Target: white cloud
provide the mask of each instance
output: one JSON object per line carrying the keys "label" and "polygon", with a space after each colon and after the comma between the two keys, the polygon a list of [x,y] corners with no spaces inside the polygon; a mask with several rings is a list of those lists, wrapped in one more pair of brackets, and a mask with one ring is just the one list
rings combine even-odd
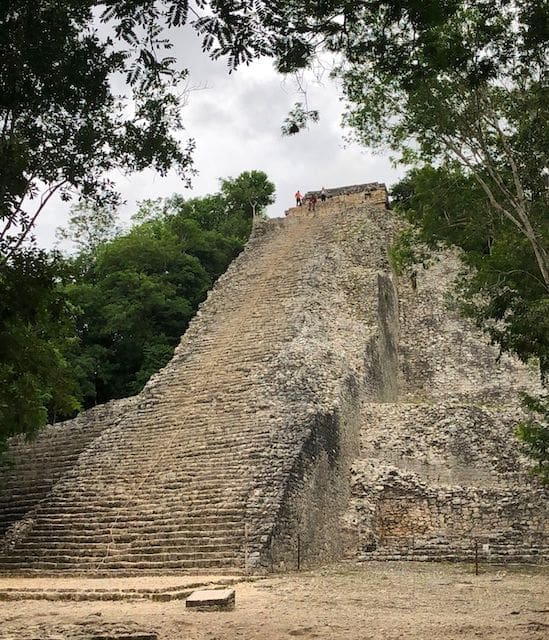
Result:
{"label": "white cloud", "polygon": [[[149,170],[129,177],[113,175],[126,203],[121,209],[121,215],[126,222],[135,211],[137,202],[146,198],[165,197],[177,192],[187,197],[201,196],[218,190],[218,178],[235,177],[245,170],[257,169],[265,171],[277,188],[275,204],[267,212],[272,217],[283,215],[285,209],[292,205],[294,192],[299,188],[303,192],[313,189],[374,181],[392,183],[402,175],[402,170],[395,170],[385,156],[374,156],[355,144],[345,145],[340,125],[342,106],[335,84],[327,78],[323,84],[308,81],[307,90],[308,107],[320,110],[320,120],[301,133],[290,137],[283,137],[280,130],[281,124],[294,103],[303,100],[295,84],[277,74],[268,60],[260,60],[229,75],[224,61],[213,62],[202,53],[195,38],[184,29],[183,36],[175,40],[175,55],[190,69],[189,84],[199,88],[191,91],[183,113],[186,128],[181,140],[191,137],[196,139],[195,166],[200,173],[194,178],[192,190],[184,189],[181,179],[172,173],[164,178]],[[55,228],[66,221],[69,206],[56,201],[45,211],[37,227],[36,235],[40,246],[50,247],[53,243]]]}

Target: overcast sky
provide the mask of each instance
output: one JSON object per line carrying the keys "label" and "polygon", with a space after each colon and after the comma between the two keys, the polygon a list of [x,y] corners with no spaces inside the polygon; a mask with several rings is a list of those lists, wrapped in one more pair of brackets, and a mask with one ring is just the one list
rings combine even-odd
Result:
{"label": "overcast sky", "polygon": [[[174,37],[176,58],[190,70],[189,85],[193,87],[183,112],[186,129],[182,135],[196,140],[195,164],[198,174],[193,179],[192,189],[185,189],[180,179],[172,173],[163,178],[151,170],[129,177],[113,175],[126,203],[120,210],[122,221],[127,222],[141,199],[169,196],[174,193],[181,193],[186,197],[201,196],[218,190],[219,178],[236,177],[243,171],[256,169],[264,171],[276,187],[276,202],[267,210],[270,217],[281,216],[293,202],[293,195],[298,188],[302,191],[376,181],[391,184],[403,175],[403,170],[393,168],[387,157],[373,154],[355,144],[345,144],[341,124],[342,105],[335,84],[325,75],[320,84],[311,76],[307,81],[308,108],[320,110],[320,120],[301,133],[288,137],[282,136],[280,127],[294,103],[303,99],[293,78],[284,78],[275,72],[270,60],[260,60],[229,75],[224,61],[212,61],[201,52],[198,40],[191,31],[178,31]],[[40,246],[51,247],[54,241],[55,228],[67,220],[68,206],[57,202],[44,211],[37,227],[36,237]]]}

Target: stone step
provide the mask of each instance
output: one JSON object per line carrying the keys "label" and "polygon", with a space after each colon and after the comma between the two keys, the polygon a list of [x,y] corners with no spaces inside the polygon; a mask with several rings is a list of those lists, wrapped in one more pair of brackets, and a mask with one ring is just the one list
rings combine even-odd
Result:
{"label": "stone step", "polygon": [[[132,528],[136,535],[144,535],[148,536],[161,534],[171,538],[180,534],[191,536],[196,534],[219,535],[244,533],[245,528],[242,520],[224,521],[220,519],[207,526],[199,521],[187,522],[184,527],[180,521],[170,522],[149,522],[137,523]],[[44,540],[50,539],[55,541],[61,534],[65,534],[69,528],[66,524],[61,526],[55,525],[50,527],[47,523],[41,529],[44,535]],[[69,531],[72,538],[85,540],[98,538],[100,536],[109,536],[109,533],[95,531],[88,528],[82,532]],[[32,532],[33,539],[41,540],[35,528]],[[223,522],[227,522],[227,526],[222,526]]]}
{"label": "stone step", "polygon": [[[236,491],[243,486],[249,468],[244,465],[238,473],[236,463],[234,471],[225,469],[222,476],[215,469],[205,470],[198,477],[196,473],[191,473],[187,476],[182,476],[176,481],[188,492],[206,494],[210,489],[217,490],[224,487],[229,491]],[[112,494],[113,487],[104,483],[96,483],[93,489],[88,486],[81,491],[77,490],[82,486],[77,478],[71,478],[71,481],[61,485],[57,485],[54,496],[55,498],[72,500],[76,499],[89,500],[96,502],[98,489],[106,490],[110,489]],[[159,489],[152,478],[149,485],[144,484],[141,486],[137,478],[135,483],[127,487],[126,491],[132,493],[138,491],[142,493],[148,490],[157,492]],[[114,475],[111,480],[117,480]],[[166,484],[165,489],[171,488]]]}
{"label": "stone step", "polygon": [[166,551],[190,549],[202,551],[226,550],[240,548],[243,536],[210,537],[206,535],[189,537],[182,536],[178,539],[157,537],[153,539],[133,536],[126,542],[115,536],[106,537],[101,541],[93,541],[77,542],[72,538],[68,540],[39,542],[35,540],[23,542],[17,545],[18,552],[24,550],[30,553],[39,552],[47,549],[48,553],[59,549],[68,551],[87,549],[95,553],[107,548],[112,544],[116,546],[126,545],[131,546],[131,550],[135,552],[141,551],[146,554],[160,548]]}
{"label": "stone step", "polygon": [[[247,495],[241,491],[228,491],[223,494],[201,494],[194,496],[182,491],[175,494],[167,500],[165,493],[163,501],[157,500],[152,492],[145,496],[140,496],[140,503],[146,497],[150,497],[154,507],[138,509],[145,515],[160,513],[172,508],[178,511],[193,512],[198,511],[209,512],[214,511],[222,513],[228,508],[228,502],[233,510],[245,507]],[[134,516],[137,508],[128,506],[131,496],[124,500],[101,504],[81,501],[75,502],[65,498],[57,499],[49,505],[43,505],[40,509],[40,514],[45,516],[49,514],[53,516],[58,514],[64,517],[77,516],[85,516],[89,514],[97,517],[103,514],[109,517],[114,513],[122,517],[127,514]]]}
{"label": "stone step", "polygon": [[[79,529],[73,526],[68,525],[64,528],[50,529],[46,527],[34,526],[23,540],[32,541],[47,538],[51,534],[64,540],[71,539],[86,533],[89,529],[83,528]],[[115,536],[119,538],[127,537],[128,531],[132,531],[134,535],[146,535],[141,533],[143,522],[138,520],[134,521],[129,520],[125,523],[112,523],[108,525],[93,527],[94,535],[104,535]],[[242,526],[243,517],[231,520],[221,519],[211,519],[197,521],[197,527],[193,530],[197,534],[213,534],[217,530],[225,530]],[[165,528],[160,520],[151,535],[161,535]],[[180,530],[184,531],[190,528],[187,520],[181,520],[180,526]]]}
{"label": "stone step", "polygon": [[112,559],[100,562],[95,558],[91,558],[89,562],[82,562],[78,559],[46,561],[23,558],[18,562],[6,563],[0,555],[0,565],[4,570],[17,571],[40,571],[52,573],[63,572],[74,573],[89,572],[95,574],[105,571],[142,571],[146,572],[155,571],[161,572],[173,570],[188,570],[221,568],[234,569],[243,566],[243,561],[239,558],[196,558],[188,560],[165,560],[157,561],[147,560],[123,561]]}
{"label": "stone step", "polygon": [[[152,536],[160,536],[168,528],[162,526],[162,522],[158,523],[155,530],[148,534],[141,534],[143,522],[137,521],[134,524],[131,520],[126,523],[116,524],[111,526],[97,527],[94,528],[93,539],[101,541],[100,536],[114,536],[118,539],[127,539],[130,534],[127,532],[132,531],[133,536],[145,535]],[[47,538],[51,535],[55,536],[58,542],[62,540],[77,539],[87,532],[86,528],[79,529],[67,526],[63,529],[50,529],[38,527],[34,527],[22,540],[28,542],[40,540]],[[207,535],[214,538],[217,530],[228,530],[240,528],[242,524],[242,518],[233,520],[211,520],[204,522],[197,521],[198,526],[193,530],[195,537],[199,535]],[[182,521],[179,530],[184,531],[190,529],[188,522]]]}
{"label": "stone step", "polygon": [[3,522],[17,520],[27,513],[30,509],[34,507],[36,503],[26,504],[28,503],[20,503],[19,505],[13,506],[9,510],[3,511],[0,515],[0,527]]}
{"label": "stone step", "polygon": [[189,520],[208,521],[224,520],[229,521],[239,521],[245,514],[244,503],[229,507],[217,507],[213,505],[211,509],[199,508],[183,510],[175,512],[167,510],[147,511],[138,509],[132,510],[114,510],[98,512],[82,511],[75,510],[67,514],[54,509],[42,511],[34,517],[38,523],[34,526],[44,526],[48,528],[50,524],[60,524],[70,528],[87,530],[100,526],[111,526],[115,521],[117,525],[121,526],[128,522],[137,522],[142,525],[153,517],[157,519],[161,518],[166,522],[180,522]]}
{"label": "stone step", "polygon": [[[161,498],[164,494],[169,496],[171,491],[184,492],[189,495],[198,495],[219,494],[223,489],[228,493],[234,493],[242,490],[249,481],[249,470],[247,465],[240,470],[240,474],[235,470],[231,469],[222,474],[213,467],[209,469],[202,468],[202,474],[190,469],[189,475],[174,476],[172,471],[167,469],[164,477],[135,476],[134,482],[130,484],[126,482],[118,486],[112,486],[109,481],[116,480],[116,476],[96,478],[95,484],[86,484],[84,489],[82,479],[78,477],[71,478],[62,484],[58,484],[49,497],[61,500],[80,498],[84,501],[93,499],[95,490],[101,489],[102,493],[109,492],[105,500],[123,499],[127,495],[138,497],[148,492],[158,492]],[[81,486],[83,491],[77,491]]]}
{"label": "stone step", "polygon": [[80,516],[73,514],[68,517],[61,514],[52,514],[48,515],[40,514],[34,516],[34,530],[39,528],[51,533],[69,530],[85,535],[90,530],[95,531],[101,528],[109,528],[113,526],[121,528],[130,523],[138,531],[150,530],[149,525],[153,525],[156,529],[169,530],[178,525],[179,530],[203,528],[208,529],[219,528],[223,523],[230,529],[236,523],[242,528],[246,513],[243,507],[240,508],[212,509],[207,511],[203,509],[194,510],[146,512],[137,510],[122,513],[114,511],[97,514],[90,512],[86,518],[85,512]]}
{"label": "stone step", "polygon": [[203,549],[188,548],[166,549],[162,547],[156,548],[141,548],[121,547],[114,544],[101,549],[91,555],[92,549],[85,547],[81,549],[43,549],[36,553],[26,553],[26,549],[18,549],[9,554],[4,554],[0,560],[2,564],[9,566],[27,561],[32,562],[39,561],[56,562],[60,565],[74,563],[93,563],[110,561],[114,559],[118,562],[137,562],[153,560],[159,562],[163,560],[173,561],[178,560],[189,561],[195,559],[226,559],[238,556],[240,547],[236,546],[219,548],[215,546],[203,545]]}
{"label": "stone step", "polygon": [[[196,477],[204,477],[208,479],[216,476],[227,477],[234,477],[240,460],[243,464],[244,469],[252,467],[252,463],[262,454],[257,450],[247,452],[239,449],[232,451],[212,451],[210,456],[206,451],[194,452],[190,451],[186,453],[178,451],[177,446],[173,445],[174,460],[165,464],[166,473],[176,473],[180,468],[178,461],[184,459],[186,463],[186,471]],[[130,465],[123,465],[119,468],[113,469],[108,465],[104,466],[96,462],[89,466],[90,471],[99,474],[91,479],[94,484],[106,483],[127,479],[132,469]],[[137,473],[134,468],[132,476],[136,481],[132,484],[137,484],[139,479],[145,477],[149,470],[146,468]],[[144,456],[142,461],[136,454],[134,460],[141,463],[147,460]],[[80,475],[71,477],[80,477]]]}
{"label": "stone step", "polygon": [[216,548],[241,548],[244,539],[244,535],[234,536],[221,536],[215,537],[205,534],[191,537],[169,538],[156,537],[152,538],[144,538],[132,536],[111,536],[98,540],[78,541],[74,538],[52,541],[48,539],[44,542],[33,540],[19,543],[14,551],[19,553],[23,550],[33,556],[41,550],[55,551],[60,549],[68,551],[86,549],[94,555],[112,544],[120,547],[124,545],[129,546],[133,549],[142,548],[161,548],[170,550],[177,549],[191,549],[206,550]]}

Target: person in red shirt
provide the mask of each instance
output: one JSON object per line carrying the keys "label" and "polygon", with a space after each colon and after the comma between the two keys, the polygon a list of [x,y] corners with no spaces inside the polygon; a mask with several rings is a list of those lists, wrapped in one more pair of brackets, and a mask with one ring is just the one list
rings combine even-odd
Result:
{"label": "person in red shirt", "polygon": [[302,196],[299,190],[295,193],[296,205],[297,206],[301,206],[302,204]]}

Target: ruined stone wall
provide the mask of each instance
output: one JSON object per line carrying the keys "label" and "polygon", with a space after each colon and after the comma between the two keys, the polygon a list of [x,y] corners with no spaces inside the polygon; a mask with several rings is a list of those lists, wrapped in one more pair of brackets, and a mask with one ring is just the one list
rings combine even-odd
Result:
{"label": "ruined stone wall", "polygon": [[294,568],[299,564],[302,568],[348,556],[349,541],[354,535],[341,522],[351,496],[351,471],[360,447],[360,429],[363,420],[362,403],[366,400],[387,401],[394,400],[398,396],[399,374],[398,345],[399,335],[398,298],[393,276],[381,250],[379,266],[382,270],[373,274],[366,289],[362,277],[353,280],[352,289],[354,298],[364,295],[363,304],[368,306],[368,312],[361,308],[361,318],[370,324],[369,338],[361,344],[357,343],[363,363],[359,375],[349,378],[347,386],[337,404],[338,412],[312,415],[308,439],[287,477],[285,494],[269,544],[268,563],[271,568]]}
{"label": "ruined stone wall", "polygon": [[357,419],[360,391],[356,380],[350,380],[338,411],[311,417],[309,435],[285,480],[284,494],[276,516],[275,525],[269,538],[264,561],[269,569],[290,569],[310,567],[342,558],[345,543],[339,523],[349,499],[350,469],[358,444],[359,424]]}
{"label": "ruined stone wall", "polygon": [[[250,562],[265,567],[296,566],[299,535],[302,563],[309,565],[335,558],[343,545],[337,524],[349,492],[349,471],[352,454],[356,449],[358,407],[364,391],[369,354],[377,343],[378,329],[378,274],[389,269],[385,248],[393,234],[395,222],[381,210],[360,208],[347,204],[343,207],[329,201],[313,216],[304,218],[313,226],[321,215],[331,232],[337,233],[338,242],[327,251],[317,251],[309,270],[314,285],[307,300],[303,300],[298,322],[299,332],[277,359],[277,395],[285,399],[279,418],[287,416],[280,438],[273,445],[268,456],[268,469],[261,469],[254,480],[255,488],[249,498],[247,512],[250,534],[248,544]],[[289,219],[301,218],[302,211],[297,208],[290,210]],[[281,454],[288,446],[294,455],[281,461]],[[335,441],[339,443],[336,457],[328,444]]]}
{"label": "ruined stone wall", "polygon": [[[345,514],[343,527],[349,538],[348,554],[363,559],[424,559],[456,560],[471,559],[477,542],[487,558],[493,560],[537,561],[548,556],[547,491],[525,472],[529,464],[521,454],[515,431],[517,422],[524,418],[519,399],[520,391],[536,392],[540,389],[536,373],[509,356],[501,357],[482,334],[452,310],[451,295],[453,278],[459,266],[455,256],[447,254],[430,269],[419,271],[416,291],[404,277],[398,284],[398,328],[388,333],[397,334],[398,392],[393,398],[379,396],[378,401],[363,403],[359,455],[353,465],[351,509]],[[395,327],[394,314],[382,326]]]}
{"label": "ruined stone wall", "polygon": [[514,555],[523,560],[537,560],[539,549],[547,551],[547,517],[545,492],[527,477],[513,437],[514,426],[519,416],[515,411],[458,405],[449,402],[424,406],[415,404],[387,407],[373,404],[364,408],[364,421],[361,437],[361,455],[353,466],[353,491],[359,555],[363,557],[415,557],[420,553],[429,559],[429,549],[434,543],[436,560],[442,546],[444,553],[441,559],[463,559],[462,550],[470,553],[476,539],[501,549],[501,556]]}
{"label": "ruined stone wall", "polygon": [[367,346],[366,365],[366,376],[365,380],[367,388],[363,398],[373,399],[383,402],[395,401],[398,395],[400,382],[399,339],[399,316],[398,296],[394,281],[393,273],[388,272],[379,272],[377,280],[377,331],[376,338]]}
{"label": "ruined stone wall", "polygon": [[[386,187],[383,183],[372,183],[325,189],[325,194],[327,198],[327,205],[333,209],[337,207],[355,206],[364,204],[389,209],[389,203],[388,193]],[[320,204],[321,190],[316,191],[308,191],[304,196],[304,203],[303,207],[297,207],[290,210],[294,215],[304,215],[308,210],[308,201],[314,194]]]}

